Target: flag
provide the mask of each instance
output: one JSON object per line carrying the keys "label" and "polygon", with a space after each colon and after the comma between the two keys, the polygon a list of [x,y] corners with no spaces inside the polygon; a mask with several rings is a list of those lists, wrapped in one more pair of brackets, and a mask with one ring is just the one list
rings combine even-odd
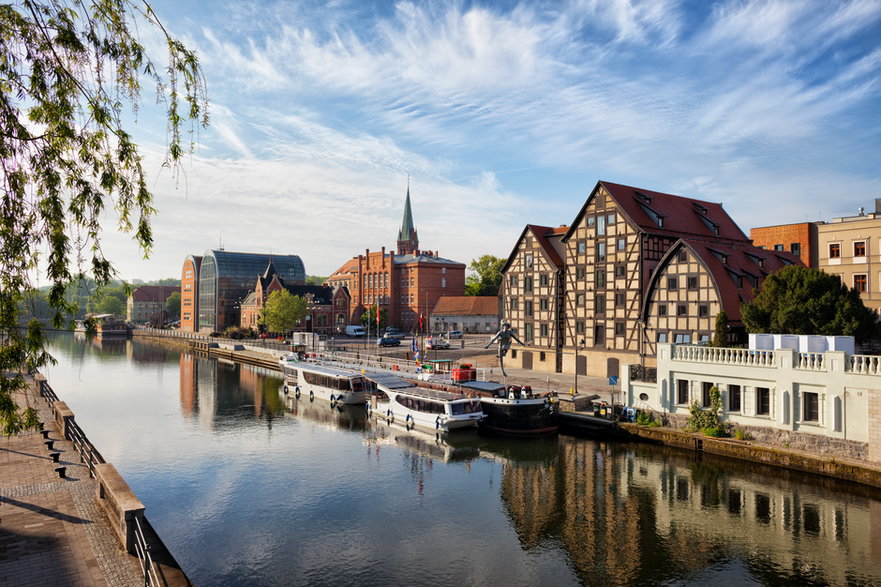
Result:
{"label": "flag", "polygon": [[380,324],[381,309],[378,307],[377,306],[376,321],[378,327]]}
{"label": "flag", "polygon": [[419,330],[422,330],[423,328],[423,315],[424,314],[420,313],[419,322]]}

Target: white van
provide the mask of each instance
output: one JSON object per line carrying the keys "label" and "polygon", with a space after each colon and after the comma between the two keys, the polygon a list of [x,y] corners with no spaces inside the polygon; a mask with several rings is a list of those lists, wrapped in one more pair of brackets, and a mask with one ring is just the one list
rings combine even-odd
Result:
{"label": "white van", "polygon": [[345,332],[347,336],[362,337],[366,337],[366,332],[364,327],[356,325],[347,325]]}

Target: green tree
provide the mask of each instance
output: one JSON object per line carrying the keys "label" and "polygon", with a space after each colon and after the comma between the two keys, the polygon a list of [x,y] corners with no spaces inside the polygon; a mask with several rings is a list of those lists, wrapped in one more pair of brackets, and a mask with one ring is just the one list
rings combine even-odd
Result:
{"label": "green tree", "polygon": [[305,298],[293,295],[288,291],[283,289],[272,292],[269,296],[261,312],[259,323],[264,325],[269,332],[282,334],[291,330],[296,323],[305,318],[307,311],[307,303]]}
{"label": "green tree", "polygon": [[729,322],[727,314],[723,309],[717,315],[715,323],[715,330],[713,338],[711,342],[711,346],[716,347],[722,347],[727,346]]}
{"label": "green tree", "polygon": [[176,320],[180,317],[181,299],[181,295],[179,291],[175,291],[168,296],[165,303],[167,312],[171,319]]}
{"label": "green tree", "polygon": [[816,269],[799,266],[789,266],[769,275],[763,282],[761,290],[751,302],[745,303],[741,307],[744,325],[749,333],[841,335],[854,336],[859,343],[878,335],[878,316],[864,305],[857,291],[842,284],[837,276],[830,275]]}
{"label": "green tree", "polygon": [[[102,227],[108,221],[108,210],[115,210],[118,229],[131,234],[147,255],[153,243],[150,220],[154,210],[138,148],[127,131],[128,107],[138,110],[142,78],[156,84],[156,96],[166,111],[168,146],[165,165],[176,171],[179,160],[190,147],[183,133],[207,122],[207,102],[202,74],[195,54],[168,33],[148,4],[129,0],[24,0],[0,4],[0,176],[3,186],[0,203],[0,372],[11,373],[39,368],[51,361],[39,321],[31,319],[24,330],[19,330],[20,304],[35,292],[34,280],[41,272],[50,287],[47,298],[53,327],[68,326],[77,309],[66,295],[68,286],[89,272],[99,285],[106,283],[115,273],[101,246]],[[34,410],[19,410],[11,393],[25,386],[22,375],[0,376],[0,428],[8,436],[35,424]],[[157,67],[147,55],[136,34],[151,27],[165,37],[168,66]]]}
{"label": "green tree", "polygon": [[710,405],[708,410],[704,410],[697,401],[693,401],[689,408],[690,415],[686,419],[686,428],[690,431],[695,432],[699,432],[707,436],[716,437],[727,436],[727,428],[721,421],[720,415],[723,407],[721,391],[714,385],[709,391],[710,399]]}
{"label": "green tree", "polygon": [[366,328],[369,326],[371,332],[375,331],[382,332],[388,323],[387,311],[381,311],[379,316],[380,318],[380,322],[377,329],[376,318],[378,309],[377,305],[373,304],[360,317],[361,324]]}
{"label": "green tree", "polygon": [[492,255],[487,254],[473,260],[469,266],[469,270],[473,273],[466,278],[465,294],[472,296],[497,296],[501,284],[502,276],[501,270],[505,263],[506,259],[501,259]]}
{"label": "green tree", "polygon": [[126,315],[127,299],[129,294],[126,286],[122,284],[116,285],[109,285],[99,288],[92,300],[90,306],[91,311],[98,314],[114,314],[123,316]]}
{"label": "green tree", "polygon": [[307,276],[306,281],[306,285],[322,285],[326,281],[327,277],[321,276]]}

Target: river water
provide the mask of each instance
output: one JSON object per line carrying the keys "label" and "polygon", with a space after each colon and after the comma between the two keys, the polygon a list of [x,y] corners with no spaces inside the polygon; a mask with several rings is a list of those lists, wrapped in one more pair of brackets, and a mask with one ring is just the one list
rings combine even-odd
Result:
{"label": "river water", "polygon": [[287,399],[280,391],[281,378],[273,372],[201,358],[136,340],[93,343],[60,333],[52,336],[50,350],[59,363],[45,370],[49,383],[108,462],[113,463],[145,505],[148,518],[196,585],[637,585],[881,584],[881,492],[853,484],[651,446],[586,440],[563,435],[552,439],[520,441],[486,438],[468,432],[444,438],[370,421],[362,409],[335,410],[325,402]]}

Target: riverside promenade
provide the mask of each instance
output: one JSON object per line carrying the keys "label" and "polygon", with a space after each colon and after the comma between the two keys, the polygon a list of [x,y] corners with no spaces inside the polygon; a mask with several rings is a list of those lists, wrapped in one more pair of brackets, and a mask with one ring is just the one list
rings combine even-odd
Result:
{"label": "riverside promenade", "polygon": [[[8,438],[0,436],[0,586],[31,586],[59,585],[88,586],[99,585],[120,586],[144,585],[145,581],[138,558],[127,553],[97,498],[98,481],[90,477],[88,465],[82,464],[72,443],[64,439],[46,401],[40,397],[34,379],[28,376],[28,391],[16,393],[14,399],[20,407],[33,406],[39,411],[45,433],[29,431]],[[182,573],[165,570],[169,585],[189,585]],[[55,470],[60,466],[66,467],[64,479]],[[53,462],[52,452],[60,453],[57,462]],[[54,441],[49,449],[48,440]]]}

